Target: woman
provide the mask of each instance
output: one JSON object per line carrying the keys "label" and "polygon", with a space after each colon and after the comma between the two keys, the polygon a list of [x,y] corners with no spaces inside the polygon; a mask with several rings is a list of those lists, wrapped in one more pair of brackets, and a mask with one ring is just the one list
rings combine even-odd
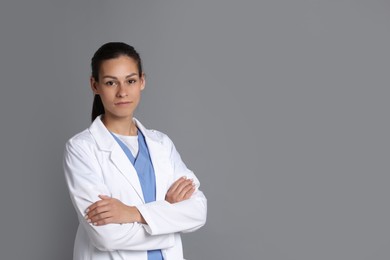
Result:
{"label": "woman", "polygon": [[134,48],[124,43],[106,43],[98,49],[92,59],[92,75],[89,82],[95,95],[92,114],[92,123],[89,128],[71,138],[66,145],[64,159],[64,171],[71,198],[79,219],[79,225],[75,241],[74,260],[88,259],[175,260],[183,259],[182,247],[180,233],[194,231],[204,225],[206,220],[207,202],[205,197],[199,189],[199,182],[195,175],[184,164],[170,139],[164,133],[146,129],[133,115],[141,98],[141,93],[145,86],[145,79],[140,58]]}

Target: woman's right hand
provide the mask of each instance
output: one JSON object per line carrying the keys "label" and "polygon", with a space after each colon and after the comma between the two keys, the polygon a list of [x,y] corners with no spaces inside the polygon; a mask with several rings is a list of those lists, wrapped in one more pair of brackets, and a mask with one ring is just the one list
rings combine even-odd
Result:
{"label": "woman's right hand", "polygon": [[175,203],[188,199],[191,197],[195,190],[195,185],[192,179],[188,179],[184,176],[174,182],[167,192],[165,199],[167,201],[172,204]]}

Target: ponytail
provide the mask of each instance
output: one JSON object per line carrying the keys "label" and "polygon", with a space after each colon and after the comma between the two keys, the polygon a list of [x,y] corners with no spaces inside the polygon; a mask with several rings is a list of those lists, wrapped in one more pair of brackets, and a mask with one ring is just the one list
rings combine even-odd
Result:
{"label": "ponytail", "polygon": [[100,96],[95,94],[93,102],[91,118],[92,120],[92,122],[100,115],[105,113],[104,107],[102,102]]}

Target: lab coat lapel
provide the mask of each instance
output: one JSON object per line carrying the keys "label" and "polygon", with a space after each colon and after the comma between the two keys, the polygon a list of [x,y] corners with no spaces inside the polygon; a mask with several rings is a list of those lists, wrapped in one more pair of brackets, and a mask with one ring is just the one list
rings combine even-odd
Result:
{"label": "lab coat lapel", "polygon": [[156,201],[163,200],[165,200],[166,190],[166,179],[163,174],[166,166],[161,159],[161,148],[158,146],[161,145],[150,140],[146,139],[146,142],[148,146],[150,155],[154,170],[155,174],[156,184]]}
{"label": "lab coat lapel", "polygon": [[153,166],[155,174],[156,184],[156,201],[165,200],[165,196],[167,191],[168,185],[168,181],[167,174],[169,170],[168,163],[169,163],[168,159],[169,157],[165,154],[165,150],[163,148],[162,142],[156,136],[155,132],[152,130],[148,130],[137,120],[136,120],[138,128],[139,128],[145,137],[145,141],[148,147],[149,152]]}
{"label": "lab coat lapel", "polygon": [[132,186],[142,201],[145,203],[143,195],[142,190],[138,177],[137,173],[134,167],[122,149],[119,145],[119,144],[113,148],[115,149],[111,151],[110,159],[114,165],[118,168],[121,173],[127,180]]}
{"label": "lab coat lapel", "polygon": [[89,130],[94,138],[99,148],[100,149],[105,151],[110,152],[110,160],[117,168],[124,177],[134,189],[142,201],[144,202],[144,199],[141,186],[135,169],[134,167],[120,146],[115,140],[111,134],[105,126],[101,120],[101,115],[94,120],[94,121],[90,127]]}

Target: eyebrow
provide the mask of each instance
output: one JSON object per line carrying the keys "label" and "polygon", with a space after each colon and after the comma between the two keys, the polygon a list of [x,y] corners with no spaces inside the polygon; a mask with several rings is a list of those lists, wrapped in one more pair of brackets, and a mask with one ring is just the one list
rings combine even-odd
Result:
{"label": "eyebrow", "polygon": [[[113,76],[107,75],[102,77],[103,79],[106,78],[116,79],[118,78]],[[125,77],[127,78],[137,75],[137,73],[133,73],[128,75]]]}

